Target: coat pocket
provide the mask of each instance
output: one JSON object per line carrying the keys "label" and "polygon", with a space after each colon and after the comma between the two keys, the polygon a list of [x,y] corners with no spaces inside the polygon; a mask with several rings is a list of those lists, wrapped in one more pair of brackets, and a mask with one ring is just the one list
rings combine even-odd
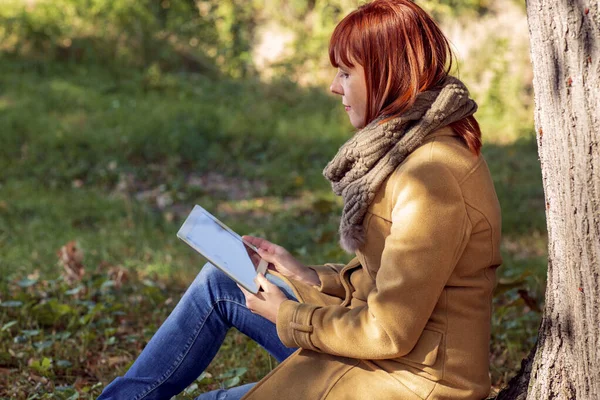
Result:
{"label": "coat pocket", "polygon": [[326,398],[333,399],[327,395],[347,372],[360,363],[360,360],[336,356],[328,354],[315,352],[310,350],[300,349],[285,360],[252,388],[243,398],[244,400],[275,399],[298,400],[322,400]]}
{"label": "coat pocket", "polygon": [[324,400],[364,400],[368,399],[397,400],[420,400],[424,399],[391,374],[381,369],[370,361],[364,360],[345,372],[331,389]]}
{"label": "coat pocket", "polygon": [[425,329],[421,335],[414,348],[406,355],[400,358],[401,361],[408,361],[427,366],[433,366],[436,362],[443,335],[442,333]]}
{"label": "coat pocket", "polygon": [[427,399],[433,390],[437,382],[442,378],[442,374],[440,354],[443,337],[443,333],[425,329],[416,344],[408,354],[395,360],[398,364],[394,368],[390,364],[383,367],[390,372],[390,374],[422,399]]}

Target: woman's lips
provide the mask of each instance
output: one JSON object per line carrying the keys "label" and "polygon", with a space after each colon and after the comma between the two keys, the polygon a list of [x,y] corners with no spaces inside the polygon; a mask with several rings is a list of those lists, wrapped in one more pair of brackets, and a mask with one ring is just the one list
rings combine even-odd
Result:
{"label": "woman's lips", "polygon": [[346,112],[350,110],[351,107],[349,106],[345,106],[345,110]]}

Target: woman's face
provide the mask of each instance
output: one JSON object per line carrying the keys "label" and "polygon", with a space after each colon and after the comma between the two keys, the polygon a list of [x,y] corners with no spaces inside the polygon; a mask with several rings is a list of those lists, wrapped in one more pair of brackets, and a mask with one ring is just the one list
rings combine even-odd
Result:
{"label": "woman's face", "polygon": [[366,124],[366,116],[367,112],[366,108],[367,98],[366,82],[364,76],[364,68],[359,64],[355,62],[355,67],[351,68],[339,63],[338,71],[330,87],[331,92],[342,96],[342,102],[353,126],[358,129],[363,128]]}

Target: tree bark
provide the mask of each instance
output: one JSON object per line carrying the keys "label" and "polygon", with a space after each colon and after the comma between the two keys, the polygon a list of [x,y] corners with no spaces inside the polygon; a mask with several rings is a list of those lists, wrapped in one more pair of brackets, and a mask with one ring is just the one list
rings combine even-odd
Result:
{"label": "tree bark", "polygon": [[528,0],[527,5],[534,79],[536,133],[546,201],[546,211],[549,240],[548,273],[545,308],[539,334],[537,349],[533,360],[527,399],[600,399],[600,156],[599,152],[600,110],[600,13],[598,0]]}
{"label": "tree bark", "polygon": [[527,358],[523,359],[521,363],[521,368],[517,375],[512,378],[505,389],[500,392],[496,398],[489,400],[526,400],[528,388],[529,387],[530,377],[533,360],[537,349],[537,343],[530,352]]}

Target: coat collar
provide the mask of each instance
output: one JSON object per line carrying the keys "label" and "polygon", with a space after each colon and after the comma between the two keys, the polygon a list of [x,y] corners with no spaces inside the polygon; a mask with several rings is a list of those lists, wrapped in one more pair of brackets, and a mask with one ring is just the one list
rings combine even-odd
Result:
{"label": "coat collar", "polygon": [[457,136],[456,132],[449,126],[445,126],[431,133],[427,136],[425,140],[427,141],[433,138],[439,137],[442,136]]}

